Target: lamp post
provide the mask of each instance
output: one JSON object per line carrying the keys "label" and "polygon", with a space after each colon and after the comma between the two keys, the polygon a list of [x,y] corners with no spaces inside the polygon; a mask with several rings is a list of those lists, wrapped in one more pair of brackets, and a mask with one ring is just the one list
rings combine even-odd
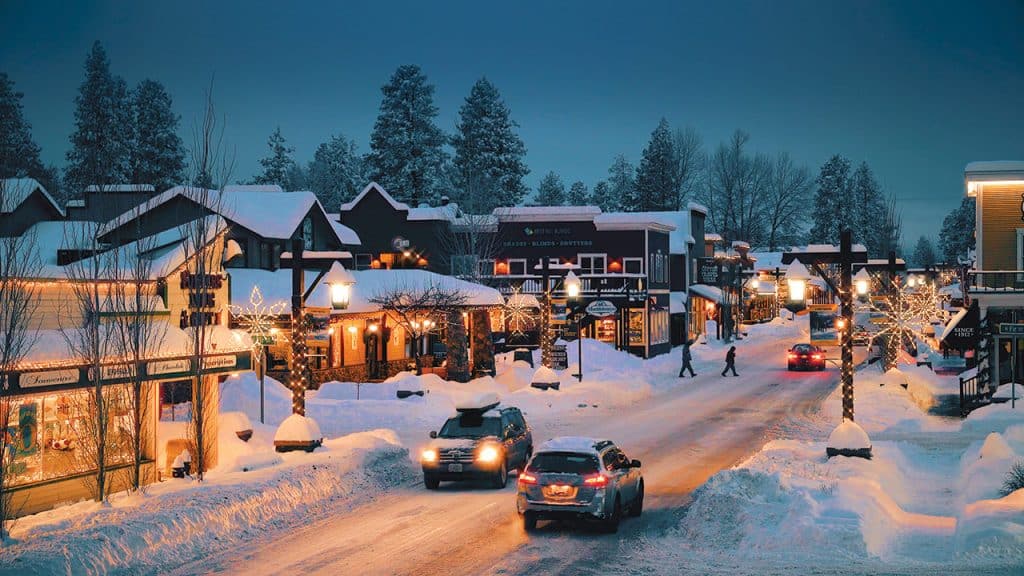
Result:
{"label": "lamp post", "polygon": [[[567,299],[576,302],[580,299],[581,284],[579,279],[571,269],[567,274],[564,280],[564,288],[566,293]],[[577,327],[578,361],[578,371],[577,375],[578,381],[582,381],[583,374],[582,365],[582,310],[576,310],[575,312]]]}
{"label": "lamp post", "polygon": [[805,300],[806,284],[810,277],[809,271],[798,259],[794,259],[789,265],[785,274],[786,281],[789,288],[789,296],[787,304],[787,308],[794,312],[804,308],[805,306]]}
{"label": "lamp post", "polygon": [[854,287],[859,300],[865,300],[870,290],[871,281],[871,277],[865,268],[861,268],[853,278]]}

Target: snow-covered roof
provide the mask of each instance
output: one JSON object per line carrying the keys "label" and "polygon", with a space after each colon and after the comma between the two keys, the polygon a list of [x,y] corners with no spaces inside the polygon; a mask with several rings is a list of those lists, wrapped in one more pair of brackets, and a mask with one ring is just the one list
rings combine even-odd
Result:
{"label": "snow-covered roof", "polygon": [[591,454],[597,456],[599,453],[595,446],[605,441],[589,437],[564,436],[551,439],[541,444],[536,450],[536,452],[574,452]]}
{"label": "snow-covered roof", "polygon": [[707,207],[702,204],[695,202],[690,201],[687,205],[687,210],[700,212],[706,216],[709,211]]}
{"label": "snow-covered roof", "polygon": [[[351,271],[357,282],[352,288],[349,307],[343,312],[352,313],[378,312],[381,308],[369,300],[387,291],[398,288],[412,290],[437,286],[449,291],[457,291],[466,297],[466,306],[504,306],[504,299],[497,290],[482,285],[420,269],[401,269],[397,270],[373,270]],[[291,269],[281,269],[274,271],[236,268],[228,270],[231,278],[230,287],[233,301],[245,301],[255,285],[259,287],[267,302],[283,301],[289,303],[291,298]],[[310,307],[330,308],[329,289],[322,283],[315,287],[306,303]],[[317,270],[307,270],[306,275],[307,284],[317,276]]]}
{"label": "snow-covered roof", "polygon": [[409,221],[455,221],[459,214],[458,206],[455,204],[448,204],[448,205],[436,207],[424,206],[409,209],[407,219]]}
{"label": "snow-covered roof", "polygon": [[754,267],[757,270],[773,270],[777,267],[785,272],[786,265],[782,263],[783,252],[751,252],[747,255],[755,260],[756,263]]}
{"label": "snow-covered roof", "polygon": [[689,291],[695,295],[717,303],[724,303],[724,298],[722,290],[718,287],[702,284],[694,284],[689,286]]}
{"label": "snow-covered roof", "polygon": [[723,239],[719,234],[715,233],[706,233],[704,237],[705,242],[721,242]]}
{"label": "snow-covered roof", "polygon": [[[792,253],[811,253],[815,254],[832,253],[839,253],[840,247],[835,245],[827,244],[809,244],[804,247],[794,247],[789,251]],[[866,253],[867,251],[866,247],[862,244],[852,244],[851,248],[854,253]]]}
{"label": "snow-covered roof", "polygon": [[1024,174],[1024,161],[1016,161],[1005,160],[1001,161],[976,161],[968,163],[965,168],[965,172],[968,176],[987,174]]}
{"label": "snow-covered roof", "polygon": [[0,213],[10,213],[17,209],[34,191],[39,190],[47,201],[56,209],[61,216],[65,216],[65,211],[39,182],[33,178],[7,178],[0,181]]}
{"label": "snow-covered roof", "polygon": [[733,249],[744,249],[749,250],[750,246],[747,242],[739,240],[734,240],[731,244]]}
{"label": "snow-covered roof", "polygon": [[[131,262],[138,257],[149,260],[150,280],[165,277],[186,262],[188,251],[185,243],[189,224],[184,226],[172,228],[104,252],[100,258],[111,259],[116,255],[121,262]],[[41,263],[39,277],[61,279],[76,275],[76,264],[58,265],[57,250],[79,248],[78,239],[91,237],[95,233],[99,223],[84,221],[38,222],[27,233],[35,234],[35,251]],[[222,218],[212,215],[192,222],[200,222],[207,227],[211,240],[220,231],[225,229],[226,224]]]}
{"label": "snow-covered roof", "polygon": [[962,298],[963,294],[960,283],[955,283],[947,286],[942,287],[937,291],[938,295],[943,296],[949,296],[952,298]]}
{"label": "snow-covered roof", "polygon": [[[302,254],[304,259],[349,259],[353,257],[351,251],[325,251],[303,250]],[[280,254],[280,259],[289,259],[293,257],[291,251],[285,251]]]}
{"label": "snow-covered roof", "polygon": [[[279,186],[266,186],[228,186],[224,192],[193,187],[177,186],[151,198],[144,203],[116,217],[101,227],[100,234],[105,234],[179,196],[185,197],[219,214],[225,218],[266,238],[277,239],[290,239],[314,205],[323,208],[314,193],[308,191],[282,192]],[[339,223],[335,225],[332,221],[332,228],[342,244],[359,244],[358,234]]]}
{"label": "snow-covered roof", "polygon": [[371,190],[375,190],[379,192],[388,203],[396,210],[403,210],[408,211],[410,206],[396,200],[380,185],[375,182],[370,182],[357,196],[350,201],[342,204],[339,210],[343,212],[349,211],[355,208]]}
{"label": "snow-covered roof", "polygon": [[492,212],[501,221],[590,221],[602,213],[600,207],[596,206],[514,206],[497,208]]}
{"label": "snow-covered roof", "polygon": [[690,213],[686,211],[653,211],[651,212],[617,212],[603,213],[593,218],[597,230],[621,229],[627,226],[633,229],[641,227],[654,229],[669,232],[670,240],[669,252],[673,254],[685,254],[688,250],[687,242],[693,240],[690,231]]}
{"label": "snow-covered roof", "polygon": [[85,191],[88,193],[112,193],[135,192],[155,192],[154,186],[150,184],[114,184],[112,185],[91,185],[87,186]]}
{"label": "snow-covered roof", "polygon": [[224,186],[224,191],[230,193],[268,192],[276,192],[278,193],[285,192],[281,186],[274,184],[237,184]]}
{"label": "snow-covered roof", "polygon": [[329,219],[329,220],[334,231],[339,240],[342,244],[355,246],[357,245],[361,245],[361,240],[356,232],[350,228],[333,219]]}

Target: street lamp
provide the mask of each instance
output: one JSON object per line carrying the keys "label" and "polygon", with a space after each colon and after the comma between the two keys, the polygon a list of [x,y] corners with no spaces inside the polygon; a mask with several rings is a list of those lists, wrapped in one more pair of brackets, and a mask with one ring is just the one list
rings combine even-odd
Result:
{"label": "street lamp", "polygon": [[[575,301],[579,299],[581,292],[581,287],[579,278],[570,270],[567,274],[564,280],[564,288],[568,299]],[[577,378],[581,383],[583,374],[582,369],[582,310],[576,311],[578,358]]]}
{"label": "street lamp", "polygon": [[787,269],[785,277],[789,288],[789,308],[803,308],[805,299],[806,285],[811,278],[808,269],[798,259],[794,259]]}
{"label": "street lamp", "polygon": [[867,297],[870,287],[871,277],[865,268],[861,268],[853,277],[856,293],[859,299],[863,300]]}
{"label": "street lamp", "polygon": [[356,283],[356,279],[352,273],[345,269],[343,265],[339,262],[335,261],[323,279],[323,283],[329,286],[331,303],[333,310],[344,310],[348,308],[350,302],[352,286]]}

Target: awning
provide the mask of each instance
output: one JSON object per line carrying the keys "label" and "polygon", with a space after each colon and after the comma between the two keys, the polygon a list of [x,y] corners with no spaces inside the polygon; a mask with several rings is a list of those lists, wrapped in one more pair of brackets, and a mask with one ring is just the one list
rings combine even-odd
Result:
{"label": "awning", "polygon": [[722,290],[718,287],[702,284],[694,284],[689,287],[689,292],[695,295],[720,304],[724,303],[724,298]]}

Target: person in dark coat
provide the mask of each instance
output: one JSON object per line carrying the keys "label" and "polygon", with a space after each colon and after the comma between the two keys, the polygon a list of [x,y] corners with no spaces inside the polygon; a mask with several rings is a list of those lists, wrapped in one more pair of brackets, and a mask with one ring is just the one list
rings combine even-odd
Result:
{"label": "person in dark coat", "polygon": [[679,377],[684,377],[684,374],[688,369],[692,378],[696,376],[692,366],[692,357],[690,349],[690,342],[684,343],[682,354],[682,358],[683,362],[682,367],[679,373]]}
{"label": "person in dark coat", "polygon": [[735,362],[736,350],[735,346],[731,346],[727,353],[726,358],[726,365],[721,375],[726,376],[728,371],[732,369],[733,376],[738,376],[735,367]]}

